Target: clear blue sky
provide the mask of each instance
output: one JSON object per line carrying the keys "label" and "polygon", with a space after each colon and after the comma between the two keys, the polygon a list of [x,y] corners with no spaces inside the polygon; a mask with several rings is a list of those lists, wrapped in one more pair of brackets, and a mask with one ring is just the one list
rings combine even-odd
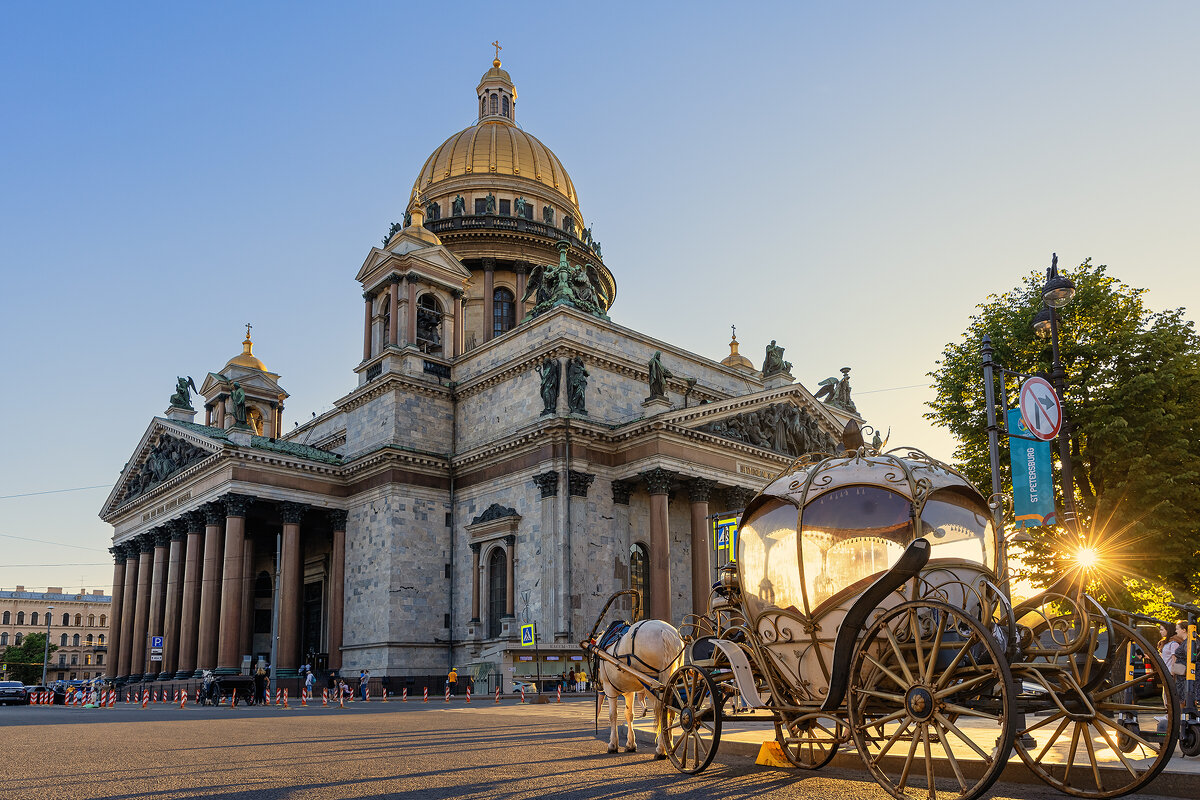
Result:
{"label": "clear blue sky", "polygon": [[724,357],[731,322],[754,360],[775,337],[808,387],[848,364],[860,409],[893,437],[948,458],[954,442],[921,419],[929,393],[926,374],[984,296],[1010,287],[1057,251],[1067,267],[1089,256],[1132,285],[1148,287],[1151,306],[1200,308],[1197,143],[1200,139],[1200,6],[1194,3],[513,4],[259,3],[6,4],[0,29],[0,228],[3,455],[0,466],[0,586],[110,586],[109,528],[96,517],[107,489],[25,497],[11,495],[113,483],[153,415],[162,414],[177,375],[203,376],[239,351],[244,322],[255,323],[256,351],[290,391],[286,428],[349,391],[360,352],[361,300],[353,278],[368,250],[402,213],[415,174],[433,147],[474,119],[474,88],[498,39],[519,92],[519,121],[558,154],[575,180],[584,213],[620,286],[614,320],[715,358]]}

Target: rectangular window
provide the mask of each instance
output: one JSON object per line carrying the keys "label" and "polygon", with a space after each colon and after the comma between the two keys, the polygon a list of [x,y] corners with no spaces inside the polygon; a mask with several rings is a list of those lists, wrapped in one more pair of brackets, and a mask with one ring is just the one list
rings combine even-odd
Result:
{"label": "rectangular window", "polygon": [[502,199],[503,200],[499,200],[499,215],[510,216],[511,214],[511,201]]}
{"label": "rectangular window", "polygon": [[256,609],[254,613],[254,625],[253,630],[255,634],[271,634],[272,612],[270,609]]}
{"label": "rectangular window", "polygon": [[533,220],[533,202],[526,202],[524,209],[524,218],[531,221]]}
{"label": "rectangular window", "polygon": [[84,664],[88,666],[92,665],[92,655],[90,654],[85,654],[85,659]]}
{"label": "rectangular window", "polygon": [[474,202],[475,215],[482,215],[486,213],[486,205],[487,207],[486,199],[482,198],[477,198]]}

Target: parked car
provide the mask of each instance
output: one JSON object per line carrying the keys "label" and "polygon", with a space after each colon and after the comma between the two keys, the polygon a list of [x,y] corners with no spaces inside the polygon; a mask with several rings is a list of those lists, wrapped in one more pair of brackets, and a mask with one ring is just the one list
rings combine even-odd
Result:
{"label": "parked car", "polygon": [[9,705],[19,705],[28,703],[28,695],[25,687],[20,681],[0,681],[0,704]]}

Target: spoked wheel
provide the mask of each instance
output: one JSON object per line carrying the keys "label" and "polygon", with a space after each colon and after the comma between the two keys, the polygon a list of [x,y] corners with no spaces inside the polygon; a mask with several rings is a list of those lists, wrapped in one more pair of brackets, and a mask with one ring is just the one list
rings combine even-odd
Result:
{"label": "spoked wheel", "polygon": [[[1126,624],[1114,621],[1111,630],[1117,643],[1116,652],[1121,655],[1130,641],[1142,652],[1147,667],[1143,673],[1128,679],[1121,658],[1117,658],[1103,681],[1092,692],[1055,692],[1063,706],[1040,718],[1028,718],[1025,733],[1033,737],[1036,745],[1023,745],[1019,736],[1015,747],[1022,760],[1039,779],[1062,792],[1084,798],[1112,798],[1141,790],[1160,773],[1170,759],[1179,730],[1180,711],[1166,667],[1152,645]],[[1163,701],[1161,686],[1168,686],[1168,702]],[[1036,661],[1025,668],[1036,671]]]}
{"label": "spoked wheel", "polygon": [[703,669],[689,665],[680,668],[669,679],[664,690],[660,721],[660,736],[668,756],[677,769],[684,773],[695,774],[706,768],[714,756],[720,740],[722,714],[720,708],[722,699],[718,687]]}
{"label": "spoked wheel", "polygon": [[793,715],[784,713],[774,722],[776,738],[786,758],[795,766],[802,769],[815,770],[825,766],[836,754],[839,743],[845,740],[848,735],[842,722],[833,717],[817,714]]}
{"label": "spoked wheel", "polygon": [[990,789],[1002,771],[1015,737],[1015,688],[1001,648],[990,632],[964,610],[940,602],[919,600],[901,604],[879,617],[867,631],[852,661],[847,699],[851,732],[856,748],[876,781],[896,798],[954,798],[972,800]]}

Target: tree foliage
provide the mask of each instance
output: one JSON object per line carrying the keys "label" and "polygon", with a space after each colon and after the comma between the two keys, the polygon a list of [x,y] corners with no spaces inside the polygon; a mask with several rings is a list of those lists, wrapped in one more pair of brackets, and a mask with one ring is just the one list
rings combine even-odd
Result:
{"label": "tree foliage", "polygon": [[[37,685],[43,678],[43,661],[46,651],[46,633],[31,633],[23,637],[21,644],[7,647],[2,657],[7,666],[11,680],[18,680],[27,685]],[[53,653],[59,648],[51,644],[48,652]]]}
{"label": "tree foliage", "polygon": [[[1102,565],[1118,585],[1124,577],[1143,578],[1192,594],[1200,588],[1200,340],[1182,308],[1155,312],[1144,307],[1145,290],[1128,286],[1088,259],[1069,275],[1078,286],[1074,302],[1060,310],[1060,353],[1067,376],[1065,407],[1070,426],[1074,492],[1083,533],[1105,557]],[[959,441],[954,455],[966,475],[981,488],[991,486],[980,348],[984,334],[990,336],[997,364],[1018,372],[1050,374],[1052,362],[1050,341],[1035,336],[1030,321],[1042,307],[1043,274],[1034,272],[1012,291],[988,297],[977,309],[960,341],[948,344],[932,373],[937,395],[926,418],[949,429]],[[1043,529],[1033,529],[1035,542],[1029,549],[1034,581],[1044,585],[1064,568],[1064,537]],[[1002,485],[1012,491],[1007,444],[1001,436]],[[1062,509],[1060,465],[1055,463],[1055,498]],[[1017,382],[1011,379],[1006,387],[1009,407],[1015,407]]]}

